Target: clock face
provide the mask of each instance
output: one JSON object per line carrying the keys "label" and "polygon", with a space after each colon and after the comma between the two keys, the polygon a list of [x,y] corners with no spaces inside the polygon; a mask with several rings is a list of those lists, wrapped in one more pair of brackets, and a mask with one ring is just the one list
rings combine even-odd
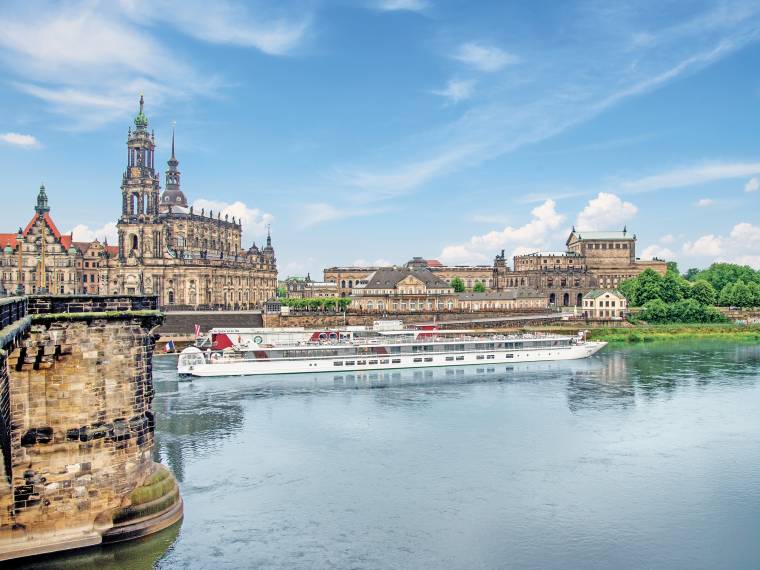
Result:
{"label": "clock face", "polygon": [[136,177],[138,177],[140,174],[140,168],[138,167],[132,167],[131,170],[131,176]]}

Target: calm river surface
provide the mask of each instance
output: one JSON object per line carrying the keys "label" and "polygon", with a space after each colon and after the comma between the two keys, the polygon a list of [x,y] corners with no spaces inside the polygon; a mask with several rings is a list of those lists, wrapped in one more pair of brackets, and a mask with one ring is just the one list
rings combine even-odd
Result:
{"label": "calm river surface", "polygon": [[157,458],[169,466],[180,481],[186,509],[183,525],[140,542],[42,561],[36,567],[173,568],[759,568],[760,559],[760,346],[701,341],[606,349],[589,360],[556,364],[435,369],[389,375],[308,376],[292,387],[293,376],[265,379],[205,379],[177,382],[174,358],[155,358]]}

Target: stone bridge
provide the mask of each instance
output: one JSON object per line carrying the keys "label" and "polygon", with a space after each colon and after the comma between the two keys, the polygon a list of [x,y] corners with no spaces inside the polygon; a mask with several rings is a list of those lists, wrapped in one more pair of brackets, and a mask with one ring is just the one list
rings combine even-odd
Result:
{"label": "stone bridge", "polygon": [[131,296],[32,296],[0,299],[0,511],[0,560],[135,538],[166,528],[182,518],[182,503],[176,482],[169,471],[152,460],[154,433],[152,366],[155,328],[163,321],[154,298]]}

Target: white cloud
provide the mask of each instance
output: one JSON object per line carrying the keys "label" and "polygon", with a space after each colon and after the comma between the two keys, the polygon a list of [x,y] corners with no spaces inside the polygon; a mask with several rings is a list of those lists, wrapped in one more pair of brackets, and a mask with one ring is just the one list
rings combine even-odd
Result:
{"label": "white cloud", "polygon": [[669,248],[655,244],[649,246],[642,251],[640,255],[641,259],[649,259],[656,258],[668,260],[673,260],[677,255]]}
{"label": "white cloud", "polygon": [[676,240],[675,236],[671,234],[667,234],[663,236],[658,240],[661,244],[673,244]]}
{"label": "white cloud", "polygon": [[97,239],[102,243],[106,241],[111,245],[118,245],[118,234],[117,227],[115,222],[109,222],[98,228],[91,228],[84,224],[76,225],[70,232],[73,236],[74,241],[90,242]]}
{"label": "white cloud", "polygon": [[750,163],[712,163],[698,164],[632,180],[624,181],[617,185],[620,190],[629,193],[638,193],[669,189],[695,186],[726,179],[743,178],[760,172],[760,161]]}
{"label": "white cloud", "polygon": [[746,183],[744,188],[745,192],[754,192],[760,189],[760,179],[756,177],[753,177]]}
{"label": "white cloud", "polygon": [[40,145],[38,140],[34,136],[30,135],[11,132],[0,134],[0,141],[16,146],[29,149],[32,148],[39,148]]}
{"label": "white cloud", "polygon": [[684,243],[682,248],[684,253],[698,257],[717,257],[723,253],[723,246],[724,238],[717,237],[713,234],[708,234],[700,237],[694,241]]}
{"label": "white cloud", "polygon": [[714,200],[710,198],[702,198],[693,204],[697,207],[707,207],[711,206],[715,204],[715,200]]}
{"label": "white cloud", "polygon": [[[359,169],[363,177],[389,183],[375,197],[383,199],[417,190],[436,178],[477,165],[531,144],[545,140],[583,123],[627,100],[653,91],[714,64],[760,38],[760,5],[744,4],[741,10],[709,7],[659,27],[655,42],[632,49],[630,38],[640,31],[628,18],[620,18],[617,10],[578,8],[577,18],[567,19],[568,39],[560,51],[537,43],[531,53],[531,65],[514,66],[508,78],[498,74],[478,88],[478,104],[448,124],[395,141],[394,146],[402,160],[395,162],[381,161]],[[699,173],[677,172],[671,177],[623,181],[616,192],[644,192],[666,187],[678,187],[731,177],[760,175],[760,164],[730,164],[713,167],[701,165]],[[489,63],[488,50],[467,48],[454,54],[475,63],[482,59],[489,68],[501,66],[498,54],[493,63]],[[358,187],[350,187],[355,180],[346,177],[342,195],[350,199]],[[409,181],[403,189],[393,184],[396,176]],[[425,176],[406,177],[422,167]],[[604,45],[604,53],[599,52],[599,45]]]}
{"label": "white cloud", "polygon": [[600,192],[596,198],[590,200],[586,206],[579,214],[577,218],[576,225],[577,229],[581,231],[605,230],[608,229],[622,227],[631,219],[635,216],[638,210],[636,206],[629,202],[625,202],[616,195],[604,192]]}
{"label": "white cloud", "polygon": [[446,87],[440,90],[434,90],[430,93],[446,98],[453,103],[457,103],[469,99],[472,95],[474,86],[474,82],[470,80],[462,80],[450,79],[447,84]]}
{"label": "white cloud", "polygon": [[554,236],[566,217],[556,211],[556,203],[552,200],[547,200],[532,210],[532,219],[523,226],[517,227],[508,226],[501,230],[492,231],[482,235],[473,236],[466,243],[448,245],[444,247],[439,257],[441,261],[448,263],[466,263],[490,261],[497,252],[502,249],[509,249],[513,254],[539,250],[545,248],[550,239]]}
{"label": "white cloud", "polygon": [[355,217],[370,215],[384,211],[380,209],[365,209],[339,208],[327,203],[311,203],[304,205],[299,221],[300,227],[303,229],[326,222]]}
{"label": "white cloud", "polygon": [[[243,247],[246,248],[257,238],[261,238],[267,234],[267,227],[274,218],[271,214],[263,212],[257,208],[249,208],[246,204],[241,201],[237,201],[230,203],[218,200],[196,199],[192,205],[195,212],[199,214],[202,208],[207,216],[212,210],[215,217],[220,214],[223,220],[226,214],[231,221],[233,217],[238,221],[242,221],[242,235]],[[275,235],[272,239],[276,239]]]}
{"label": "white cloud", "polygon": [[[260,4],[255,11],[243,3],[238,4],[224,0],[209,2],[201,0],[121,0],[120,4],[125,13],[139,24],[149,20],[165,23],[176,28],[186,35],[211,43],[236,45],[246,47],[253,47],[269,55],[284,55],[296,48],[304,39],[310,26],[310,17],[284,12],[285,4],[273,3],[268,7],[270,12],[264,12],[265,4]],[[270,11],[276,7],[281,10],[279,13]]]}
{"label": "white cloud", "polygon": [[503,69],[505,66],[519,62],[519,58],[497,47],[491,46],[476,42],[469,42],[461,45],[453,55],[454,59],[464,63],[481,71],[488,72],[494,72]]}
{"label": "white cloud", "polygon": [[374,5],[376,9],[383,11],[409,11],[420,12],[429,8],[432,4],[427,0],[379,0]]}

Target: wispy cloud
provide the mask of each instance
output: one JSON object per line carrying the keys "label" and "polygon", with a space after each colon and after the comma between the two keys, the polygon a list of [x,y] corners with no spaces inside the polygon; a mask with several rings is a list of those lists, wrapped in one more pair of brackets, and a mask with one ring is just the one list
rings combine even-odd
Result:
{"label": "wispy cloud", "polygon": [[464,80],[450,79],[444,89],[436,90],[432,90],[431,93],[445,98],[454,104],[468,99],[472,96],[474,87],[474,81],[470,80]]}
{"label": "wispy cloud", "polygon": [[[398,162],[337,169],[348,196],[372,188],[372,199],[383,199],[414,191],[441,176],[473,166],[555,136],[589,120],[629,99],[649,93],[683,77],[701,70],[760,38],[760,6],[729,1],[723,11],[709,9],[673,26],[649,31],[657,39],[632,49],[630,39],[637,30],[634,24],[645,9],[634,3],[627,7],[635,16],[621,14],[615,9],[580,14],[578,19],[569,19],[567,38],[578,38],[563,45],[563,51],[534,49],[523,65],[515,65],[509,78],[494,74],[488,84],[478,87],[478,105],[472,105],[456,120],[440,128],[417,134],[395,145],[399,154],[410,158]],[[760,173],[756,164],[700,165],[697,173],[692,167],[673,173],[670,179],[664,177],[625,181],[611,187],[621,193],[649,191],[656,188],[686,186],[696,181],[727,177],[733,169],[737,176],[752,176]],[[499,48],[481,43],[461,45],[454,54],[459,60],[483,71],[496,70],[515,62],[515,57]],[[598,56],[599,45],[605,45],[604,57]]]}
{"label": "wispy cloud", "polygon": [[300,210],[298,224],[302,230],[322,223],[357,217],[366,216],[384,212],[386,209],[376,208],[340,208],[327,203],[310,203],[303,206]]}
{"label": "wispy cloud", "polygon": [[421,12],[426,10],[431,7],[432,3],[428,0],[378,0],[371,5],[376,9],[382,11],[404,11]]}
{"label": "wispy cloud", "polygon": [[621,191],[632,194],[668,189],[698,186],[712,182],[729,179],[742,178],[756,174],[760,174],[760,162],[732,162],[724,163],[714,162],[694,165],[670,170],[636,179],[620,181],[614,185]]}
{"label": "wispy cloud", "polygon": [[12,132],[9,132],[0,134],[0,142],[27,149],[39,148],[41,146],[38,140],[34,136],[27,134],[23,134]]}
{"label": "wispy cloud", "polygon": [[747,181],[744,187],[745,192],[754,192],[760,189],[760,178],[754,177]]}
{"label": "wispy cloud", "polygon": [[311,22],[310,14],[296,13],[287,10],[287,4],[270,3],[267,12],[263,9],[268,4],[258,4],[256,11],[249,6],[222,0],[208,2],[200,0],[121,0],[120,4],[128,16],[136,23],[158,22],[172,26],[187,35],[206,42],[252,47],[271,55],[284,55],[298,47],[307,35]]}
{"label": "wispy cloud", "polygon": [[69,233],[73,234],[73,241],[91,242],[97,239],[102,243],[107,241],[112,245],[118,244],[118,230],[115,222],[108,222],[102,226],[93,228],[85,224],[77,224]]}
{"label": "wispy cloud", "polygon": [[702,208],[703,208],[711,206],[715,204],[715,200],[710,198],[702,198],[698,200],[693,204],[697,207]]}
{"label": "wispy cloud", "polygon": [[151,2],[140,0],[124,0],[112,3],[100,3],[82,0],[63,3],[45,3],[32,6],[21,2],[8,2],[0,6],[0,59],[12,86],[46,103],[48,110],[63,117],[62,128],[73,130],[90,130],[133,114],[137,94],[143,90],[153,110],[167,102],[199,96],[212,96],[218,92],[223,80],[214,72],[200,69],[197,63],[182,53],[168,47],[161,37],[162,27],[155,25],[169,26],[200,41],[251,47],[271,55],[288,54],[304,40],[309,27],[309,16],[290,17],[281,14],[253,15],[246,7],[221,0],[210,4],[197,1],[158,0]]}
{"label": "wispy cloud", "polygon": [[723,261],[750,265],[756,268],[760,268],[760,227],[747,222],[741,222],[734,225],[728,235],[705,234],[692,241],[687,241],[682,247],[683,253],[694,259],[702,261]]}
{"label": "wispy cloud", "polygon": [[521,60],[515,55],[494,46],[476,42],[469,42],[461,45],[452,55],[453,59],[457,60],[483,72],[495,72],[500,70],[508,65],[517,63]]}

